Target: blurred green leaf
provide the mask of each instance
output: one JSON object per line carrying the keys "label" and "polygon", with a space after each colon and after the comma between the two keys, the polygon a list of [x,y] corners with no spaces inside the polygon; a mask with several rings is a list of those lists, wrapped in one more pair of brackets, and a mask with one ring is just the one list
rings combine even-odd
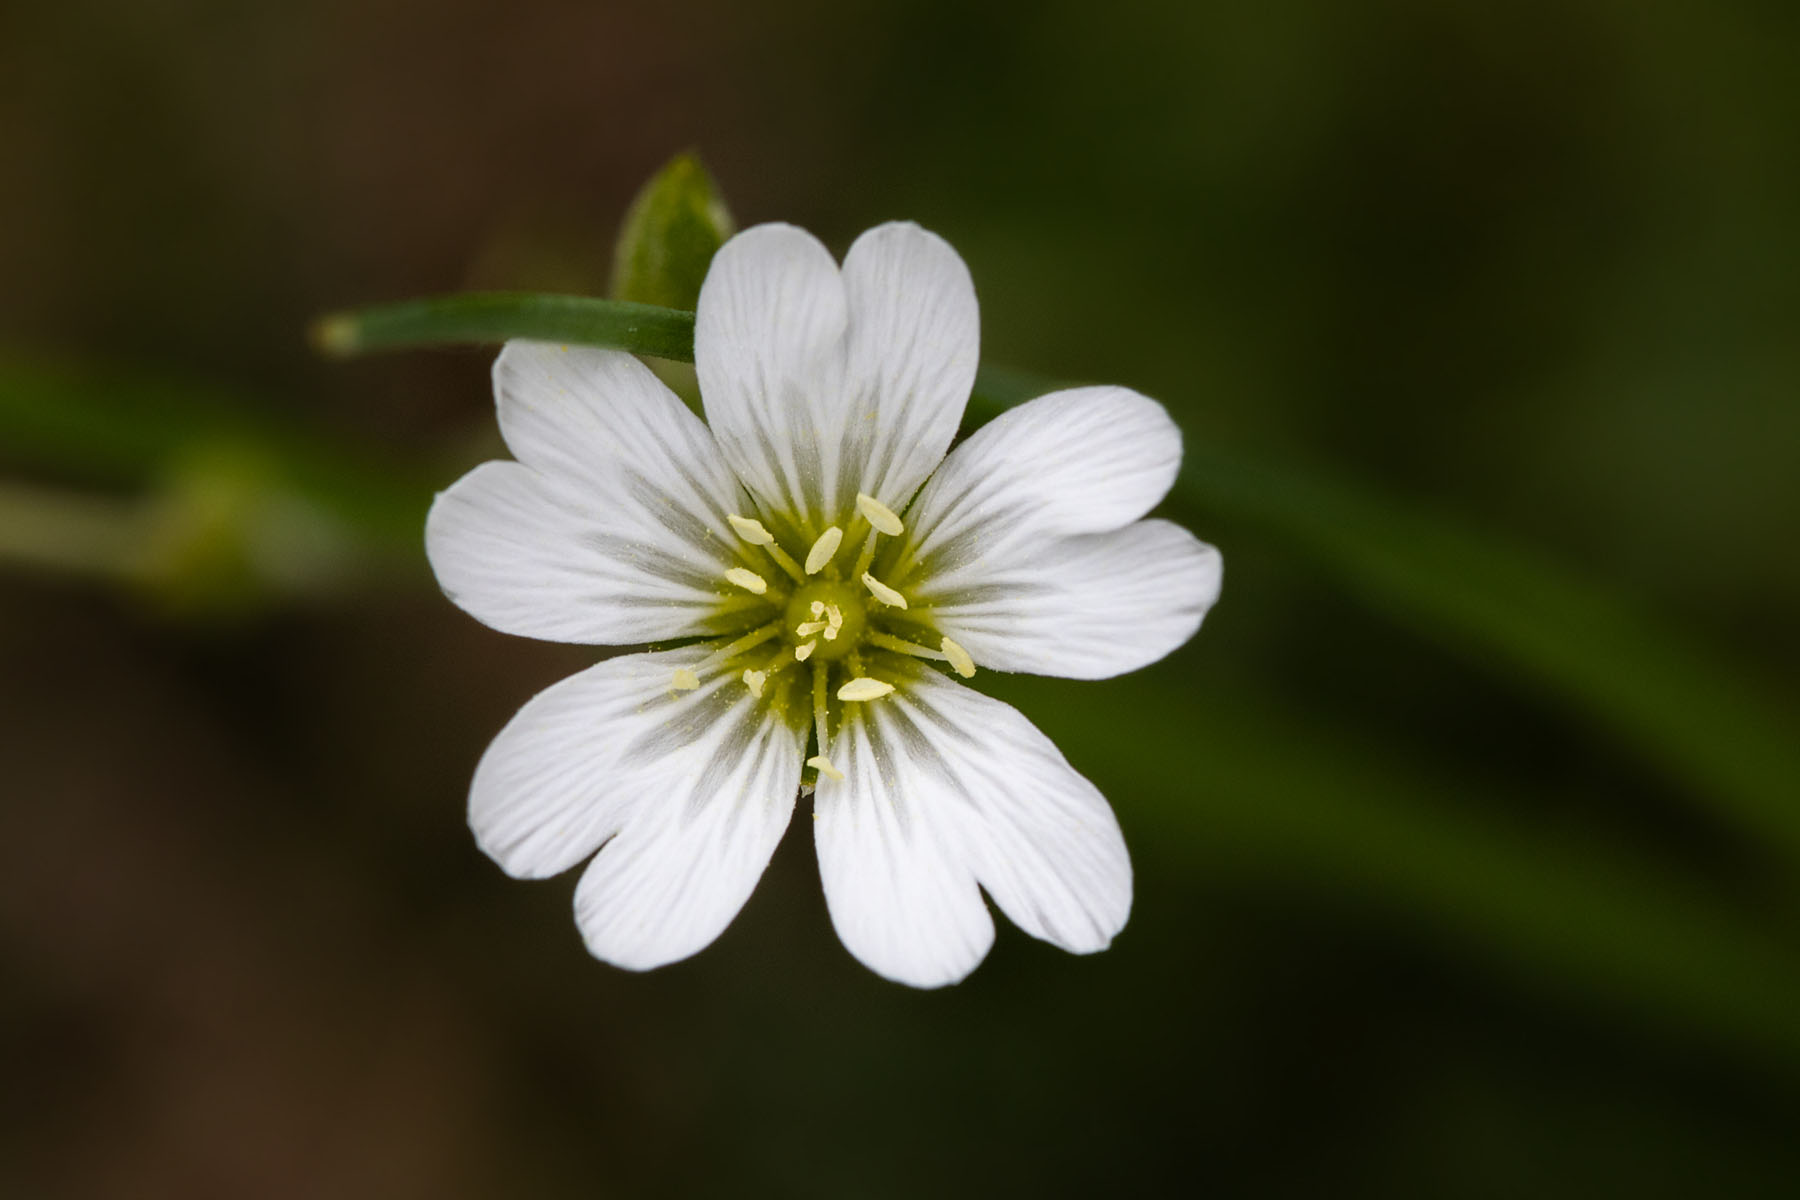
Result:
{"label": "blurred green leaf", "polygon": [[1024,707],[1082,769],[1102,781],[1140,851],[1208,871],[1265,879],[1403,912],[1467,956],[1504,961],[1539,988],[1576,990],[1617,1012],[1663,1029],[1700,1030],[1800,1067],[1800,961],[1790,940],[1662,864],[1627,856],[1589,841],[1524,829],[1493,816],[1521,807],[1464,780],[1436,779],[1411,762],[1289,710],[1259,705],[1254,697],[1202,698],[1175,691],[1151,674],[1094,686],[1113,693],[1111,700],[1070,703],[1065,682],[1010,676],[986,688]]}
{"label": "blurred green leaf", "polygon": [[1320,473],[1282,467],[1205,447],[1188,451],[1177,487],[1176,501],[1191,512],[1222,512],[1279,539],[1399,620],[1555,692],[1715,805],[1740,828],[1800,858],[1800,726],[1777,700],[1760,695],[1732,668],[1639,605],[1598,581],[1560,568],[1523,547]]}
{"label": "blurred green leaf", "polygon": [[693,309],[714,254],[735,229],[717,185],[695,155],[686,153],[676,156],[643,186],[624,217],[615,250],[610,292],[613,299],[684,310]]}
{"label": "blurred green leaf", "polygon": [[0,464],[50,467],[80,480],[110,485],[159,486],[180,476],[197,461],[253,461],[261,464],[269,488],[288,491],[357,533],[372,551],[392,551],[395,563],[415,558],[434,480],[412,464],[359,455],[315,432],[256,416],[259,407],[233,394],[203,385],[12,355],[0,355]]}

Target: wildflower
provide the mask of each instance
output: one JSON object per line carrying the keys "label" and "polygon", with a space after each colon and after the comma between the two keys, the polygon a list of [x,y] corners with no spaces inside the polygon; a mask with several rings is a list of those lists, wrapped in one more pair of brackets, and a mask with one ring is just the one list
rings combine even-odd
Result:
{"label": "wildflower", "polygon": [[1219,554],[1170,522],[1142,518],[1170,488],[1180,460],[1180,434],[1159,404],[1119,387],[1059,391],[1007,411],[948,455],[978,364],[978,307],[965,265],[944,241],[912,224],[888,224],[862,235],[840,267],[809,233],[779,224],[746,230],[717,253],[699,298],[695,347],[705,424],[629,354],[526,342],[508,343],[493,370],[500,427],[516,460],[484,463],[438,497],[428,520],[427,552],[446,595],[488,626],[521,636],[614,646],[683,643],[609,658],[532,698],[489,746],[472,781],[469,820],[481,847],[514,877],[549,877],[593,856],[576,890],[576,920],[592,954],[640,970],[688,957],[713,941],[747,900],[807,787],[827,907],[846,948],[880,975],[923,988],[959,981],[983,959],[995,934],[980,888],[1025,931],[1077,953],[1104,949],[1129,916],[1132,871],[1117,822],[1102,796],[1021,713],[963,683],[984,668],[1097,680],[1159,660],[1193,634],[1219,591]]}

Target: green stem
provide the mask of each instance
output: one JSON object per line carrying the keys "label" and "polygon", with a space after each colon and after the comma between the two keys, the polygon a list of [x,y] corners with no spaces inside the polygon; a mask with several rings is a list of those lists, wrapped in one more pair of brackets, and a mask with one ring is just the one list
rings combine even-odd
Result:
{"label": "green stem", "polygon": [[501,342],[513,337],[607,347],[667,359],[692,362],[694,314],[648,305],[578,296],[504,292],[474,293],[402,302],[327,315],[314,322],[309,334],[314,345],[329,357],[344,358],[372,351],[422,346]]}

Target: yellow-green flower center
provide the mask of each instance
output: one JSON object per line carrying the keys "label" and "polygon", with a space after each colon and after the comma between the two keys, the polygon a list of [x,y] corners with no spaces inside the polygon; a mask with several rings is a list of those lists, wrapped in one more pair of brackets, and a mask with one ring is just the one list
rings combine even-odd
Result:
{"label": "yellow-green flower center", "polygon": [[695,665],[675,670],[670,687],[677,691],[699,689],[704,675],[722,665],[736,675],[751,697],[784,719],[812,723],[815,754],[806,760],[814,778],[843,779],[828,755],[832,730],[841,727],[844,706],[876,702],[894,693],[898,682],[914,676],[922,659],[942,663],[964,679],[975,675],[976,665],[966,649],[934,630],[928,614],[913,611],[905,593],[873,573],[879,537],[903,535],[903,519],[873,496],[858,494],[852,517],[826,528],[803,547],[794,540],[792,523],[777,523],[790,532],[787,547],[756,517],[728,514],[732,534],[750,551],[722,573],[737,612],[772,614]]}
{"label": "yellow-green flower center", "polygon": [[796,588],[786,603],[783,616],[783,633],[790,644],[796,647],[812,642],[816,643],[811,657],[817,662],[829,662],[846,657],[861,646],[866,628],[866,591],[840,581],[825,579],[810,581]]}

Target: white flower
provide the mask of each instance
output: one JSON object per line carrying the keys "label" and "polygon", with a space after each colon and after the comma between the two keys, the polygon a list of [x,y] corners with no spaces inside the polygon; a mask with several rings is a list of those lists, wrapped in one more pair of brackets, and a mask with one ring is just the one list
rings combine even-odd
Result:
{"label": "white flower", "polygon": [[494,365],[499,425],[516,460],[484,463],[436,499],[427,524],[427,553],[446,595],[490,627],[529,637],[602,645],[687,644],[610,658],[535,696],[493,741],[474,775],[469,820],[481,847],[514,877],[552,876],[592,856],[576,892],[576,920],[594,956],[643,970],[690,956],[715,940],[753,891],[806,784],[812,786],[817,851],[831,919],[849,951],[884,977],[925,988],[960,981],[983,959],[995,935],[981,889],[1026,932],[1080,954],[1104,949],[1128,919],[1130,860],[1108,803],[1022,714],[960,683],[981,667],[1096,680],[1159,660],[1193,635],[1220,588],[1220,556],[1173,523],[1141,519],[1169,490],[1180,462],[1180,435],[1161,405],[1120,387],[1059,391],[1007,411],[947,456],[977,370],[979,310],[965,264],[943,240],[911,224],[887,224],[861,236],[840,267],[810,234],[783,224],[745,230],[718,252],[699,298],[694,352],[707,421],[702,423],[634,357],[616,352],[513,341]]}

